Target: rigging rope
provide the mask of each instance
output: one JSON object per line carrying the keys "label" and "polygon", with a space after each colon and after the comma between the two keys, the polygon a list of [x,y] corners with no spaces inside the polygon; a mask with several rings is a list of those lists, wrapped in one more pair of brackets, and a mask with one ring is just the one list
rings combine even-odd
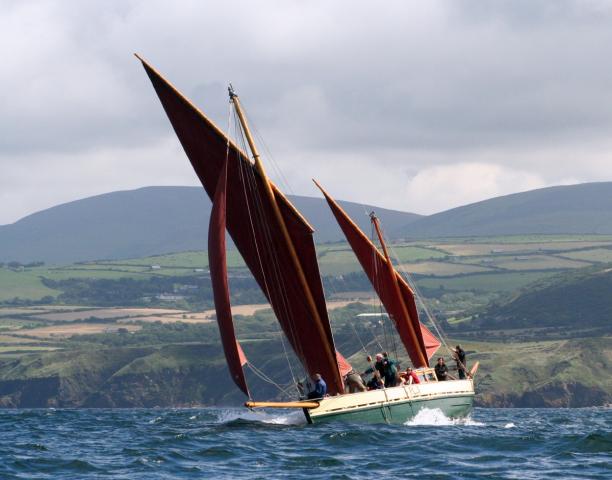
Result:
{"label": "rigging rope", "polygon": [[256,124],[252,122],[244,106],[244,102],[241,102],[243,108],[243,112],[253,131],[258,142],[263,148],[265,154],[265,158],[270,161],[269,162],[276,174],[280,183],[282,184],[284,190],[289,192],[293,196],[294,192],[289,183],[278,163],[272,154],[271,150],[268,147],[263,137],[260,133],[256,126]]}
{"label": "rigging rope", "polygon": [[248,361],[247,365],[254,374],[259,378],[265,382],[270,384],[276,387],[280,392],[284,394],[289,398],[291,398],[291,394],[289,392],[293,385],[293,382],[290,384],[284,387],[276,382],[262,371],[249,362]]}
{"label": "rigging rope", "polygon": [[[281,292],[280,298],[282,304],[277,306],[289,317],[290,309],[287,300],[287,293],[280,272],[280,266],[275,255],[271,255],[271,262],[274,278],[270,279],[266,278],[262,257],[254,226],[254,218],[259,221],[258,223],[264,235],[264,241],[273,249],[274,249],[270,227],[264,219],[265,215],[257,182],[254,169],[251,164],[247,166],[243,161],[239,161],[241,181],[246,201],[248,215],[257,255],[260,268],[264,282],[267,297],[271,300],[272,298],[268,282],[268,280],[273,281]],[[248,151],[245,139],[245,134],[234,108],[234,121],[236,136],[240,143],[241,148],[246,152]],[[292,379],[297,388],[296,376],[283,338],[283,334],[278,325],[275,325],[280,334],[280,339],[283,350]],[[257,216],[253,215],[247,193],[247,186],[256,194],[251,197],[255,200],[255,208]],[[291,322],[287,322],[291,335],[294,339],[292,343],[295,348],[299,348],[299,342],[295,341],[296,335]]]}

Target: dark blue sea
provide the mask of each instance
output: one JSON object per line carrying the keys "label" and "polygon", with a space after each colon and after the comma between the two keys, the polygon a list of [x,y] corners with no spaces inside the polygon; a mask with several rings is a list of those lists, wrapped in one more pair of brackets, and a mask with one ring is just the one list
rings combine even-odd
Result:
{"label": "dark blue sea", "polygon": [[255,413],[240,409],[207,409],[64,410],[0,410],[0,479],[179,479],[198,478],[267,479],[271,478],[322,479],[378,478],[465,479],[491,478],[496,479],[608,479],[612,478],[612,409],[476,409],[470,419],[452,422],[436,410],[424,411],[413,421],[398,426],[349,424],[305,425],[300,412]]}

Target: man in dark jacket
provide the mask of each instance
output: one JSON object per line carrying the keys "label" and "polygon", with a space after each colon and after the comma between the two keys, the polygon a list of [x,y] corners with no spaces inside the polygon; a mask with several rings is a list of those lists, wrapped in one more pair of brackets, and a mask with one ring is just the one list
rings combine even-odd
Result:
{"label": "man in dark jacket", "polygon": [[460,345],[456,345],[454,357],[456,362],[459,379],[466,379],[466,356],[465,352]]}
{"label": "man in dark jacket", "polygon": [[322,378],[320,374],[316,373],[312,378],[314,382],[314,388],[308,395],[308,399],[316,399],[323,398],[327,393],[327,387],[325,382]]}
{"label": "man in dark jacket", "polygon": [[367,384],[367,389],[370,390],[383,389],[385,386],[383,381],[378,371],[374,371],[374,374]]}
{"label": "man in dark jacket", "polygon": [[397,368],[398,362],[390,359],[387,352],[383,353],[384,376],[385,386],[388,387],[393,387],[397,385],[397,376],[398,370]]}
{"label": "man in dark jacket", "polygon": [[[364,375],[368,375],[373,373],[377,371],[383,379],[385,376],[385,370],[386,370],[384,358],[382,354],[378,353],[376,356],[376,361],[374,365],[365,370]],[[371,357],[369,356],[366,358],[371,365]]]}
{"label": "man in dark jacket", "polygon": [[445,364],[443,357],[439,357],[437,363],[435,367],[435,372],[438,379],[438,381],[444,381],[448,380],[449,375],[448,374],[448,368]]}

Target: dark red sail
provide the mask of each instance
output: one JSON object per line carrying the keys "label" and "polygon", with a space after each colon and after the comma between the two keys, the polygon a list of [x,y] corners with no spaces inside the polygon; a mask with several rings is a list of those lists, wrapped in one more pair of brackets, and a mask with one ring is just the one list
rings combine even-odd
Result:
{"label": "dark red sail", "polygon": [[227,275],[226,246],[225,238],[226,222],[226,191],[227,169],[224,164],[213,199],[208,235],[208,252],[209,266],[216,313],[222,343],[229,370],[232,378],[239,388],[248,396],[249,394],[248,388],[242,367],[243,363],[246,359],[236,339],[230,303],[230,293]]}
{"label": "dark red sail", "polygon": [[[413,293],[409,286],[397,271],[390,269],[385,258],[378,249],[332,198],[317,184],[324,195],[336,219],[367,276],[372,284],[387,312],[394,322],[399,335],[413,364],[416,368],[427,366],[427,361],[433,354],[440,344],[438,340],[420,323]],[[426,345],[424,338],[426,336],[429,349]]]}
{"label": "dark red sail", "polygon": [[[418,311],[416,307],[414,293],[408,284],[402,276],[396,273],[401,293],[410,313],[411,318],[418,318]],[[441,345],[440,341],[426,326],[419,322],[422,337],[426,352],[426,357],[429,361]]]}
{"label": "dark red sail", "polygon": [[[303,286],[298,279],[296,267],[286,242],[280,232],[278,220],[274,214],[274,207],[264,192],[266,179],[257,174],[250,161],[233,143],[229,143],[229,154],[227,158],[227,229],[247,265],[269,301],[289,342],[309,374],[320,373],[327,383],[330,394],[342,393],[343,385],[335,356],[335,349],[325,303],[312,235],[313,230],[281,192],[273,185],[274,199],[280,210],[316,308],[315,313],[305,298]],[[193,167],[209,197],[213,197],[226,156],[229,140],[210,120],[143,60],[144,67],[179,139]],[[314,328],[316,322],[320,322],[321,328]]]}

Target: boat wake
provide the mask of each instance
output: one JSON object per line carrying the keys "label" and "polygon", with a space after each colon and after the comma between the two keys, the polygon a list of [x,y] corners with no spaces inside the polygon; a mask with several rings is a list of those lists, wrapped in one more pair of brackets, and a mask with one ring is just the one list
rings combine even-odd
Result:
{"label": "boat wake", "polygon": [[299,425],[307,423],[302,411],[285,412],[265,411],[256,411],[241,409],[225,409],[218,412],[217,417],[218,423],[227,423],[241,420],[251,422],[257,422],[276,425]]}
{"label": "boat wake", "polygon": [[404,423],[404,425],[411,426],[452,426],[456,425],[471,426],[485,426],[484,423],[473,420],[470,416],[463,418],[452,419],[446,416],[441,409],[436,408],[434,409],[425,408],[420,410],[414,418]]}

